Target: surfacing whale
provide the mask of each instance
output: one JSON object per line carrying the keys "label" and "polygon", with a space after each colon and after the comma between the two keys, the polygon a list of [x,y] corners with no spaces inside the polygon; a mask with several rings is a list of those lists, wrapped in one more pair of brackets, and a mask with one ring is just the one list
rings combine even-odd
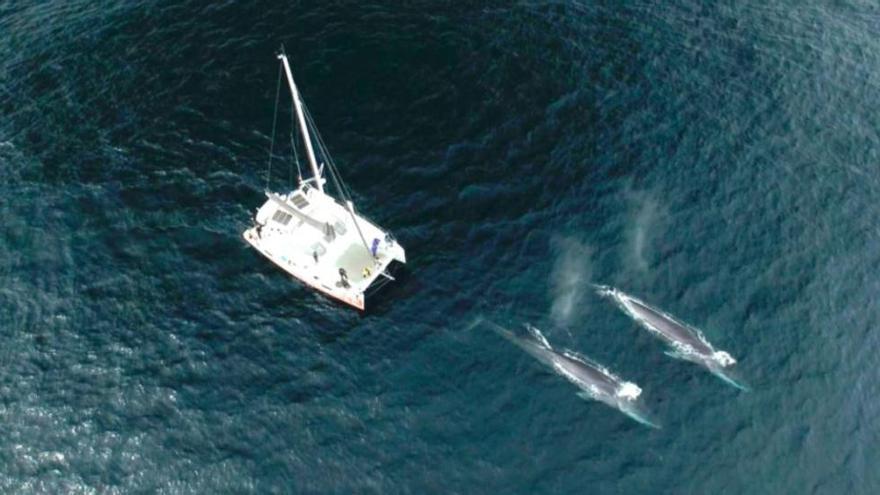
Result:
{"label": "surfacing whale", "polygon": [[549,367],[575,385],[580,389],[579,396],[585,399],[597,400],[616,408],[633,419],[648,426],[659,428],[659,425],[650,419],[650,415],[639,399],[642,390],[634,383],[622,380],[607,369],[586,358],[568,350],[556,351],[550,344],[539,329],[527,324],[528,335],[519,335],[490,321],[485,321],[494,331],[522,349],[542,363]]}
{"label": "surfacing whale", "polygon": [[729,353],[714,349],[699,330],[690,326],[628,294],[609,286],[596,286],[599,295],[612,298],[623,311],[643,327],[669,344],[673,349],[665,354],[672,357],[693,362],[701,365],[726,382],[742,390],[749,390],[735,375],[734,368],[736,361]]}

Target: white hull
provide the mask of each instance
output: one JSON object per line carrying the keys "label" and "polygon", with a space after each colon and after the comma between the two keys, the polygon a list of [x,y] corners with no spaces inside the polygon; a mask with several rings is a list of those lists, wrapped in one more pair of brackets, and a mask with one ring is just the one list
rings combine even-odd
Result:
{"label": "white hull", "polygon": [[[309,286],[335,299],[361,310],[365,309],[364,292],[382,275],[392,261],[406,262],[404,249],[400,245],[377,226],[355,213],[356,223],[352,218],[352,212],[331,197],[313,187],[305,185],[285,196],[267,192],[269,200],[258,210],[255,220],[258,225],[243,232],[244,239],[262,254],[291,275]],[[343,269],[346,275],[344,282],[339,269]]]}

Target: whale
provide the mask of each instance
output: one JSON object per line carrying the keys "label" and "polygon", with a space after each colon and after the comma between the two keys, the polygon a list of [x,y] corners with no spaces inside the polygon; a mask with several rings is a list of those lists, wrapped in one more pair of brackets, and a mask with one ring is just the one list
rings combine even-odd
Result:
{"label": "whale", "polygon": [[604,367],[593,361],[570,350],[557,350],[552,347],[540,330],[529,324],[524,325],[528,335],[519,335],[493,322],[484,322],[497,333],[579,388],[578,396],[584,399],[599,401],[619,410],[631,418],[645,425],[655,428],[660,428],[640,400],[642,389],[634,383],[623,380]]}
{"label": "whale", "polygon": [[599,295],[613,299],[621,310],[643,327],[672,347],[666,354],[671,357],[696,363],[706,368],[721,379],[742,390],[749,390],[737,376],[733,369],[737,362],[728,352],[714,348],[699,330],[650,305],[611,286],[596,286]]}

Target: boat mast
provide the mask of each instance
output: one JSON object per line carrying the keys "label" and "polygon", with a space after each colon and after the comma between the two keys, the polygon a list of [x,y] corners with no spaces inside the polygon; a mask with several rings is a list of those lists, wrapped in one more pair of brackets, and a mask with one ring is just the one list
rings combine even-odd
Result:
{"label": "boat mast", "polygon": [[282,62],[284,67],[288,83],[290,88],[295,109],[301,133],[317,188],[323,193],[323,187],[319,170],[317,164],[303,111],[302,104],[298,90],[294,82],[288,59],[286,54],[282,53],[277,56]]}

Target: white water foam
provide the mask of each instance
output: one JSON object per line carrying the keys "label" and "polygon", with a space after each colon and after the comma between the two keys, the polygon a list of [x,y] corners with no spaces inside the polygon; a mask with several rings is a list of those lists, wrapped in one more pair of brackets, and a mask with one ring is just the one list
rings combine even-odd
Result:
{"label": "white water foam", "polygon": [[545,347],[552,350],[552,347],[549,342],[540,330],[530,324],[526,323],[526,327],[532,336],[537,340]]}

